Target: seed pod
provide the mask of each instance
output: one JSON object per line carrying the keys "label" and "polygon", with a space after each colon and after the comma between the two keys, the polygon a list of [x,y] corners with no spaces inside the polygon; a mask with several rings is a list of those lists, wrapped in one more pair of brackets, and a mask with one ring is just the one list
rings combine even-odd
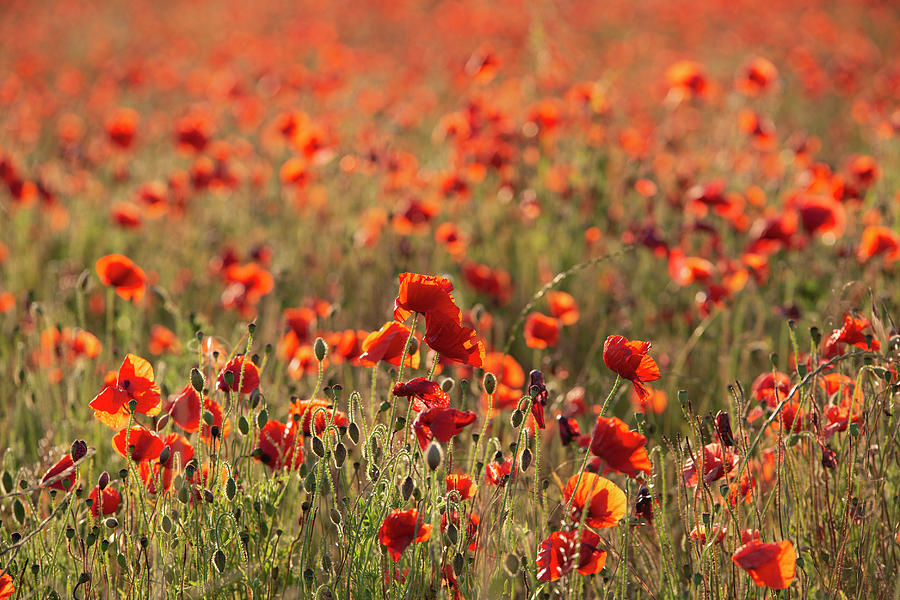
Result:
{"label": "seed pod", "polygon": [[335,446],[334,453],[334,461],[336,468],[340,469],[344,463],[347,455],[347,451],[345,446],[341,441]]}
{"label": "seed pod", "polygon": [[483,385],[484,389],[487,394],[492,394],[496,391],[497,380],[495,375],[491,372],[487,372],[484,376],[483,381]]}
{"label": "seed pod", "polygon": [[407,476],[404,481],[401,487],[401,492],[404,502],[407,501],[412,494],[414,488],[414,484],[413,479],[409,476]]}
{"label": "seed pod", "polygon": [[443,453],[440,445],[432,441],[426,450],[426,462],[430,470],[434,471],[439,467],[443,459]]}
{"label": "seed pod", "polygon": [[198,368],[192,368],[190,374],[190,378],[191,384],[193,388],[198,394],[201,393],[205,386],[205,380],[202,374]]}
{"label": "seed pod", "polygon": [[312,441],[312,448],[314,453],[317,457],[322,458],[325,456],[325,447],[322,439],[317,436],[313,436]]}
{"label": "seed pod", "polygon": [[450,393],[455,385],[454,379],[447,377],[441,380],[440,385],[441,389],[446,393]]}
{"label": "seed pod", "polygon": [[316,358],[318,362],[322,362],[325,358],[327,353],[328,347],[326,341],[321,337],[317,337],[314,343],[314,353]]}
{"label": "seed pod", "polygon": [[731,447],[735,445],[733,434],[730,422],[730,418],[727,412],[720,410],[715,417],[715,426],[720,440],[723,445],[727,447]]}
{"label": "seed pod", "polygon": [[115,529],[118,525],[118,521],[116,518],[110,517],[112,518],[108,518],[105,522],[106,527],[110,529]]}
{"label": "seed pod", "polygon": [[521,469],[524,473],[528,468],[532,461],[532,453],[529,448],[525,448],[522,453],[520,462],[521,466]]}

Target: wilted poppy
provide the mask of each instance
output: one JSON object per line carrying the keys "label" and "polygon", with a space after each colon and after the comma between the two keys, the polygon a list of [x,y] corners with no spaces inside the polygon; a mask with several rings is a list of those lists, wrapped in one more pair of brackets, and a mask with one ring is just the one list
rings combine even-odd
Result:
{"label": "wilted poppy", "polygon": [[141,301],[145,293],[146,277],[144,271],[126,256],[119,254],[112,254],[100,258],[95,265],[96,271],[100,280],[104,285],[113,287],[118,295],[125,300]]}
{"label": "wilted poppy", "polygon": [[[219,374],[217,380],[217,385],[218,389],[226,392],[230,391],[243,394],[247,394],[258,388],[260,384],[260,376],[258,367],[254,364],[252,360],[245,360],[245,356],[236,356],[229,361],[225,367]],[[230,373],[233,379],[230,385],[226,379],[226,373]]]}
{"label": "wilted poppy", "polygon": [[757,539],[752,539],[736,550],[732,556],[733,562],[749,574],[757,586],[764,586],[774,589],[783,589],[789,586],[796,573],[796,555],[793,544],[787,539],[777,543],[765,543]]}
{"label": "wilted poppy", "polygon": [[411,398],[411,409],[417,412],[436,407],[448,407],[450,403],[450,397],[440,386],[437,382],[432,381],[425,377],[418,377],[405,382],[398,382],[393,389],[393,395],[395,396]]}
{"label": "wilted poppy", "polygon": [[159,457],[164,447],[164,444],[157,434],[142,427],[138,426],[130,429],[124,429],[118,432],[113,438],[113,446],[117,453],[124,457],[129,448],[133,448],[129,454],[133,461],[138,462],[155,459]]}
{"label": "wilted poppy", "polygon": [[646,354],[651,346],[650,342],[636,341],[630,341],[620,335],[614,335],[607,338],[604,344],[603,359],[606,366],[623,378],[632,381],[635,392],[642,398],[646,398],[649,392],[643,384],[660,378],[660,371],[654,360]]}
{"label": "wilted poppy", "polygon": [[630,430],[626,423],[615,417],[598,417],[591,440],[590,452],[605,462],[607,470],[623,473],[633,478],[637,477],[639,472],[650,473],[651,466],[646,448],[647,438],[636,431]]}
{"label": "wilted poppy", "polygon": [[554,346],[558,343],[560,323],[555,318],[544,315],[540,313],[535,312],[529,314],[525,322],[524,329],[524,339],[528,347],[541,349]]}
{"label": "wilted poppy", "polygon": [[563,493],[564,499],[567,503],[571,500],[571,512],[570,516],[574,522],[581,522],[583,510],[587,510],[586,525],[597,529],[613,527],[624,517],[626,510],[626,497],[623,491],[610,480],[590,472],[584,472],[579,483],[577,473],[568,480]]}
{"label": "wilted poppy", "polygon": [[443,443],[449,442],[451,438],[462,432],[463,428],[475,422],[477,415],[471,411],[461,411],[447,407],[434,407],[421,412],[415,420],[412,426],[420,446],[423,450],[433,438]]}
{"label": "wilted poppy", "polygon": [[431,525],[420,522],[417,509],[404,510],[394,510],[386,517],[379,530],[379,542],[386,547],[389,554],[394,561],[398,562],[402,553],[408,545],[414,542],[425,542],[430,539],[432,531]]}
{"label": "wilted poppy", "polygon": [[569,573],[577,567],[578,572],[583,575],[589,575],[599,573],[605,565],[606,559],[606,552],[599,549],[599,536],[591,530],[582,530],[580,547],[576,549],[578,541],[578,529],[569,531],[554,532],[540,543],[536,563],[538,568],[537,573],[538,580],[548,582],[555,581]]}
{"label": "wilted poppy", "polygon": [[114,514],[118,510],[120,503],[121,495],[115,488],[107,487],[101,491],[99,486],[95,486],[88,497],[92,502],[90,509],[91,513],[94,518],[99,518],[100,515],[107,515]]}
{"label": "wilted poppy", "polygon": [[148,361],[133,354],[127,354],[118,372],[115,383],[107,386],[88,404],[94,409],[96,418],[111,428],[117,429],[127,424],[130,416],[129,404],[133,399],[136,404],[133,412],[153,416],[160,412],[160,387],[155,383],[153,369]]}

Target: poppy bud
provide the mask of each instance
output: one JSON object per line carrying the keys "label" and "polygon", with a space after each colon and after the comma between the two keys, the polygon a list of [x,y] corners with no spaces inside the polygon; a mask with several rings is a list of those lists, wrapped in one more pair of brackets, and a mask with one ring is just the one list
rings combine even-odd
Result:
{"label": "poppy bud", "polygon": [[342,521],[341,513],[336,509],[332,508],[330,512],[330,518],[332,522],[336,525],[340,525]]}
{"label": "poppy bud", "polygon": [[732,429],[730,423],[730,418],[728,413],[720,410],[715,417],[715,426],[720,440],[723,445],[727,447],[735,446]]}
{"label": "poppy bud", "polygon": [[822,448],[822,457],[821,461],[824,468],[830,469],[834,470],[837,466],[837,456],[835,452],[828,447],[823,445]]}
{"label": "poppy bud", "polygon": [[443,457],[441,446],[435,442],[431,442],[426,450],[426,462],[430,470],[434,471],[439,467],[442,461]]}
{"label": "poppy bud", "polygon": [[168,445],[164,447],[159,456],[159,463],[162,465],[167,465],[171,457],[171,447]]}
{"label": "poppy bud", "polygon": [[317,361],[322,362],[325,358],[327,353],[328,347],[326,341],[321,337],[317,337],[314,343],[314,353]]}
{"label": "poppy bud", "polygon": [[401,487],[401,492],[404,502],[407,501],[412,494],[414,486],[413,481],[411,477],[407,476],[403,483]]}
{"label": "poppy bud", "polygon": [[198,368],[192,368],[190,375],[191,384],[194,390],[198,393],[202,393],[203,388],[204,390],[205,382],[204,377]]}
{"label": "poppy bud", "polygon": [[354,444],[358,444],[360,434],[358,426],[354,423],[350,423],[348,427],[348,434],[351,440]]}
{"label": "poppy bud", "polygon": [[814,326],[810,328],[810,337],[814,344],[818,346],[821,341],[822,337],[821,332],[818,327]]}
{"label": "poppy bud", "polygon": [[163,414],[157,421],[155,429],[156,429],[156,432],[161,432],[168,424],[170,418],[168,414]]}
{"label": "poppy bud", "polygon": [[496,388],[497,382],[496,376],[492,372],[487,372],[484,376],[483,382],[483,386],[486,393],[490,395],[494,393]]}
{"label": "poppy bud", "polygon": [[520,567],[520,563],[519,558],[512,554],[507,554],[504,559],[503,565],[505,570],[510,577],[517,577]]}
{"label": "poppy bud", "polygon": [[86,443],[82,440],[77,440],[72,444],[71,453],[71,457],[74,462],[77,462],[86,455],[88,447]]}
{"label": "poppy bud", "polygon": [[255,409],[259,404],[263,398],[263,396],[259,389],[260,388],[255,388],[250,395],[250,405],[251,409]]}
{"label": "poppy bud", "polygon": [[213,560],[217,572],[221,574],[224,573],[226,564],[226,558],[224,552],[221,550],[217,550],[214,555]]}
{"label": "poppy bud", "polygon": [[460,553],[457,553],[453,559],[453,565],[454,573],[458,575],[461,574],[464,568],[465,562],[464,556]]}
{"label": "poppy bud", "polygon": [[653,516],[652,498],[649,489],[644,485],[639,491],[635,506],[635,514],[649,522],[652,522]]}
{"label": "poppy bud", "polygon": [[227,386],[228,390],[234,390],[234,384],[235,376],[234,372],[230,370],[226,370],[222,375],[223,378]]}
{"label": "poppy bud", "polygon": [[209,490],[204,488],[203,493],[203,497],[205,502],[210,504],[214,501],[214,497],[213,493]]}
{"label": "poppy bud", "polygon": [[459,531],[455,524],[450,523],[447,528],[446,535],[447,545],[451,546],[455,546],[457,544]]}
{"label": "poppy bud", "polygon": [[249,423],[244,415],[241,415],[238,421],[238,429],[241,434],[245,436],[249,434]]}
{"label": "poppy bud", "polygon": [[115,529],[118,525],[118,520],[115,518],[110,517],[112,518],[107,519],[105,522],[106,527],[110,529]]}
{"label": "poppy bud", "polygon": [[100,491],[103,491],[107,486],[109,482],[110,477],[108,472],[104,470],[101,474],[98,479],[98,487]]}
{"label": "poppy bud", "polygon": [[251,336],[255,333],[256,327],[256,322],[252,322],[248,324],[248,332]]}
{"label": "poppy bud", "polygon": [[517,429],[521,426],[524,419],[524,415],[522,411],[517,408],[512,414],[510,418],[510,422],[513,428]]}
{"label": "poppy bud", "polygon": [[687,390],[679,390],[677,393],[677,397],[679,402],[682,406],[686,406],[689,402],[689,398]]}
{"label": "poppy bud", "polygon": [[418,340],[414,337],[410,337],[408,345],[408,355],[414,355],[418,350]]}
{"label": "poppy bud", "polygon": [[448,377],[441,380],[440,384],[441,390],[448,394],[453,388],[455,384],[454,380]]}
{"label": "poppy bud", "polygon": [[313,436],[312,444],[312,448],[314,453],[317,457],[322,458],[325,456],[325,447],[322,439],[317,436]]}
{"label": "poppy bud", "polygon": [[529,448],[525,448],[523,452],[522,452],[520,464],[521,464],[521,469],[524,473],[528,468],[532,461],[532,453]]}
{"label": "poppy bud", "polygon": [[268,414],[267,409],[264,408],[258,413],[257,418],[257,424],[258,428],[263,429],[266,425],[268,421]]}

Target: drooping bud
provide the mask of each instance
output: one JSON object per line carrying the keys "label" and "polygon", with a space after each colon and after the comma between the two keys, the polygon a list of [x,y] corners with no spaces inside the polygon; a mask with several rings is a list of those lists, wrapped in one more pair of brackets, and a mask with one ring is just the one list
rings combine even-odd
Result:
{"label": "drooping bud", "polygon": [[401,492],[404,502],[407,501],[412,494],[414,486],[413,478],[407,476],[404,481],[401,487]]}
{"label": "drooping bud", "polygon": [[83,458],[87,453],[88,446],[85,441],[81,440],[77,440],[72,444],[71,453],[72,461],[77,462]]}
{"label": "drooping bud", "polygon": [[98,487],[101,492],[106,488],[109,483],[110,477],[108,472],[104,470],[101,474],[98,479]]}
{"label": "drooping bud", "polygon": [[823,467],[829,469],[834,470],[837,466],[837,456],[835,452],[828,447],[823,445],[822,448],[822,456],[821,460]]}
{"label": "drooping bud", "polygon": [[525,448],[522,453],[520,462],[521,466],[521,471],[526,472],[532,461],[532,453],[529,448]]}

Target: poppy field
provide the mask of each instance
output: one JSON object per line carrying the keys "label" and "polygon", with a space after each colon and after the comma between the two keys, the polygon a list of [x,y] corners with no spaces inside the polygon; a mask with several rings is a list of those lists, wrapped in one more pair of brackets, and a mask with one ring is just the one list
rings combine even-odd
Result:
{"label": "poppy field", "polygon": [[175,0],[84,3],[10,0],[0,19],[0,598],[608,599],[897,598],[900,593],[900,413],[900,279],[900,7],[889,1],[440,0],[434,2]]}

